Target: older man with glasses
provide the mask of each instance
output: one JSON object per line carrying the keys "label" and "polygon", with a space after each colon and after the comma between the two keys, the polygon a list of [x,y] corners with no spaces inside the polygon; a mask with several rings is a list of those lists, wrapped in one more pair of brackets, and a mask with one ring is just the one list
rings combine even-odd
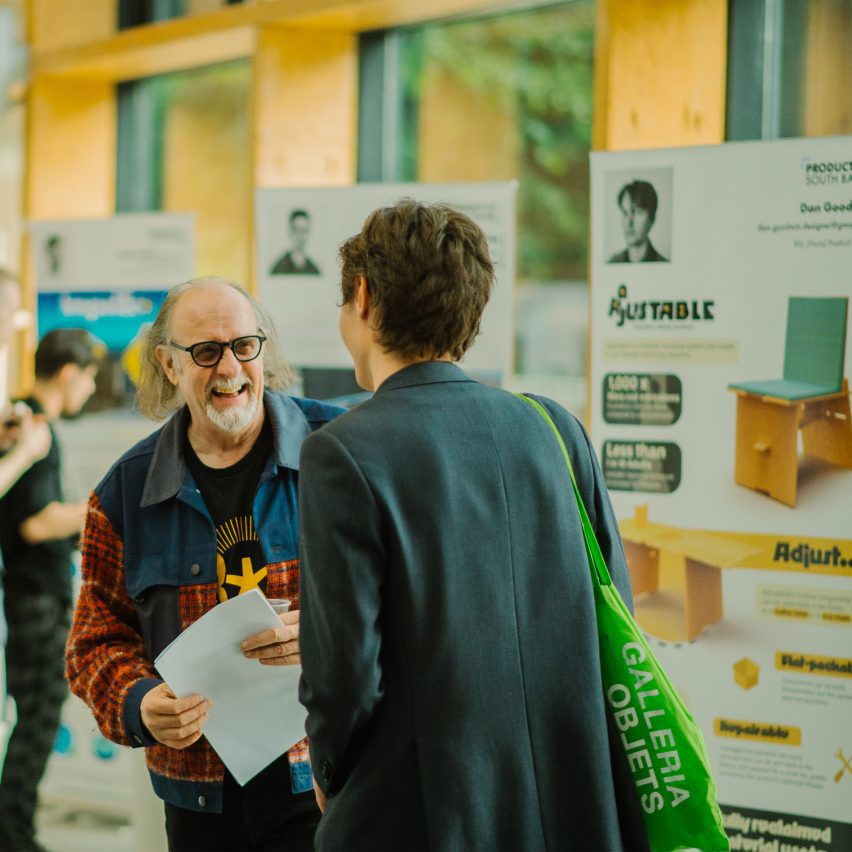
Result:
{"label": "older man with glasses", "polygon": [[[177,698],[159,678],[151,662],[182,631],[217,603],[256,587],[270,598],[290,598],[291,611],[280,615],[281,627],[246,639],[243,654],[267,665],[299,664],[297,479],[300,447],[307,436],[342,412],[340,408],[284,394],[293,376],[277,349],[273,324],[260,306],[239,286],[217,278],[199,278],[171,290],[145,340],[137,405],[152,420],[172,415],[164,426],[123,455],[90,497],[83,547],[83,584],[67,649],[67,672],[72,690],[90,705],[104,734],[120,744],[144,748],[154,791],[165,801],[166,829],[170,850],[312,850],[318,815],[304,740],[240,788],[202,734],[210,704],[202,695]],[[270,730],[270,749],[277,734]]]}

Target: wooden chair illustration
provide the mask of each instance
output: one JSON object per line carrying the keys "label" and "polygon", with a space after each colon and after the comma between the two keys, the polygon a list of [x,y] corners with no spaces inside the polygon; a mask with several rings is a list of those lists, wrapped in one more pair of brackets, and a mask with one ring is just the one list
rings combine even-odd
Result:
{"label": "wooden chair illustration", "polygon": [[735,471],[735,482],[763,493],[792,507],[796,506],[798,471],[798,435],[801,431],[804,454],[852,469],[852,425],[848,380],[843,376],[845,353],[848,298],[805,298],[795,297],[789,299],[782,379],[733,383],[727,387],[737,393]]}
{"label": "wooden chair illustration", "polygon": [[619,521],[633,592],[636,618],[644,630],[660,639],[677,642],[694,640],[708,627],[723,619],[722,568],[740,566],[761,549],[736,537],[713,532],[679,528],[649,520],[647,503],[635,506],[633,517]]}

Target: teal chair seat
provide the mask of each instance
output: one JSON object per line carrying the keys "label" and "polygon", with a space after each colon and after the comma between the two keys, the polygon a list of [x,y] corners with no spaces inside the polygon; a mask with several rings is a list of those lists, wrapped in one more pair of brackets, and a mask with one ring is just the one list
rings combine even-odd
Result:
{"label": "teal chair seat", "polygon": [[729,388],[756,395],[792,401],[808,398],[830,395],[838,392],[838,388],[785,379],[772,379],[774,380],[756,381],[729,384]]}

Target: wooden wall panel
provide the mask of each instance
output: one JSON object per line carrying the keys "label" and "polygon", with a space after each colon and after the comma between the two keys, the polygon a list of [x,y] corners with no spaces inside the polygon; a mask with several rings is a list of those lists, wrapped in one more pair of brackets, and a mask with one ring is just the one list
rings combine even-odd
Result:
{"label": "wooden wall panel", "polygon": [[[73,81],[35,76],[30,84],[27,102],[26,166],[23,210],[25,219],[106,217],[114,213],[116,156],[116,132],[114,88],[111,84]],[[14,384],[17,390],[29,387],[32,380],[32,354],[35,348],[34,332],[31,328],[25,335],[19,359],[21,368]],[[21,254],[21,275],[25,306],[35,310],[35,289],[31,259],[25,234]]]}
{"label": "wooden wall panel", "polygon": [[196,274],[219,275],[248,286],[251,267],[249,254],[253,196],[251,168],[251,110],[246,94],[250,89],[250,70],[245,62],[210,67],[192,72],[173,91],[166,114],[163,141],[163,209],[172,212],[193,212],[196,218]]}
{"label": "wooden wall panel", "polygon": [[29,0],[29,39],[34,54],[74,47],[108,38],[116,32],[118,12],[118,0]]}
{"label": "wooden wall panel", "polygon": [[595,99],[594,148],[604,150],[711,144],[724,141],[725,96],[727,51],[727,0],[598,0]]}
{"label": "wooden wall panel", "polygon": [[77,218],[110,216],[114,210],[116,155],[116,120],[114,87],[107,83],[66,80],[48,77],[35,77],[31,83],[28,100],[27,167],[24,207],[27,218]]}
{"label": "wooden wall panel", "polygon": [[356,35],[351,33],[308,32],[271,27],[261,30],[255,58],[254,91],[254,125],[255,185],[260,186],[330,186],[348,184],[355,181],[357,130],[356,121],[358,44]]}

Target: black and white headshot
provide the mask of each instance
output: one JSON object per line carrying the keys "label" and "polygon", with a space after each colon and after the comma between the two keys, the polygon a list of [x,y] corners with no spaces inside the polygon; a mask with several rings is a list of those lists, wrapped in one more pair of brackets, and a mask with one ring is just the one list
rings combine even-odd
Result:
{"label": "black and white headshot", "polygon": [[[609,175],[607,181],[606,235],[607,239],[606,255],[608,263],[668,263],[671,255],[671,169],[656,169],[654,175]],[[660,180],[660,173],[665,173]]]}
{"label": "black and white headshot", "polygon": [[276,261],[270,269],[270,275],[320,275],[320,269],[307,253],[307,248],[311,232],[312,220],[309,212],[304,209],[298,208],[291,211],[288,217],[288,228],[289,248]]}

